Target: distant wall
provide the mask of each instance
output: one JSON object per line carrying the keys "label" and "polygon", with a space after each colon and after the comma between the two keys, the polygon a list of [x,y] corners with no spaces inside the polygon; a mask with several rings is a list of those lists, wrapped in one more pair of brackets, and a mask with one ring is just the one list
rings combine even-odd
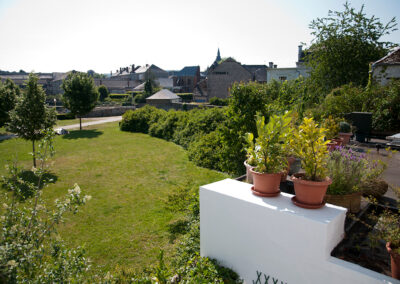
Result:
{"label": "distant wall", "polygon": [[118,116],[124,114],[126,111],[135,109],[135,106],[119,106],[117,107],[97,107],[84,117],[86,118],[93,117],[101,117]]}
{"label": "distant wall", "polygon": [[399,79],[400,77],[400,65],[378,65],[380,66],[376,66],[373,70],[373,78],[381,85],[386,85],[393,79]]}

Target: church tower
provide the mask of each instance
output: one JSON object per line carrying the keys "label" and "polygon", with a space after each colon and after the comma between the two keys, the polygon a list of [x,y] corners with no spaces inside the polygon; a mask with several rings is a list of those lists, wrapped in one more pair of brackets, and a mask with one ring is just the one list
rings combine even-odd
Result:
{"label": "church tower", "polygon": [[217,56],[215,62],[219,63],[218,62],[221,60],[220,51],[218,47]]}

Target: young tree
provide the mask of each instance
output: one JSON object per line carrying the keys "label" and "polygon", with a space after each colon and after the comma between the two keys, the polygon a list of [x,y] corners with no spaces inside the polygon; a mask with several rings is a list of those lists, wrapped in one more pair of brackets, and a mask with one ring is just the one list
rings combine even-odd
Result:
{"label": "young tree", "polygon": [[104,101],[106,97],[107,98],[109,96],[109,92],[106,86],[104,85],[100,85],[98,88],[99,95],[99,99],[100,101]]}
{"label": "young tree", "polygon": [[77,72],[70,72],[61,85],[64,91],[63,100],[65,107],[69,109],[72,113],[79,117],[80,121],[80,130],[82,130],[82,125],[81,120],[82,116],[90,112],[95,106],[99,96],[97,89],[95,85],[92,77],[85,73]]}
{"label": "young tree", "polygon": [[36,168],[35,141],[39,140],[44,136],[43,131],[44,129],[51,128],[55,125],[56,119],[55,109],[51,108],[48,108],[45,103],[45,93],[42,88],[42,86],[38,84],[38,77],[32,73],[31,73],[27,82],[27,85],[21,96],[17,100],[15,109],[10,112],[10,121],[7,126],[8,130],[16,134],[23,139],[32,141],[33,155],[33,164]]}
{"label": "young tree", "polygon": [[11,111],[15,106],[17,97],[20,95],[20,89],[14,84],[12,80],[9,79],[8,78],[4,84],[0,81],[0,127],[1,127],[5,125],[5,123],[9,121],[9,111]]}
{"label": "young tree", "polygon": [[392,45],[392,43],[380,41],[381,37],[390,33],[396,30],[397,23],[393,17],[388,23],[384,24],[376,16],[368,17],[364,12],[364,5],[357,12],[347,1],[344,5],[344,11],[329,11],[328,17],[314,19],[309,26],[314,37],[313,42],[306,57],[306,61],[312,69],[311,74],[311,78],[327,92],[336,87],[352,82],[356,84],[365,86],[368,80],[369,64],[384,56]]}

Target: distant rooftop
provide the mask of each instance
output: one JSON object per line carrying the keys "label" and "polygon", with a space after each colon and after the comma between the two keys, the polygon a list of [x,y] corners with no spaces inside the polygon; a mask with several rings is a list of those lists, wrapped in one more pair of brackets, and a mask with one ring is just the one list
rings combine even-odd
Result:
{"label": "distant rooftop", "polygon": [[153,100],[162,99],[179,99],[180,97],[170,91],[166,89],[162,89],[153,95],[147,98],[147,100],[149,100],[155,99]]}
{"label": "distant rooftop", "polygon": [[187,66],[183,68],[183,69],[176,73],[176,76],[182,77],[185,76],[196,76],[198,69],[199,71],[199,66]]}
{"label": "distant rooftop", "polygon": [[397,48],[384,57],[373,63],[373,65],[387,65],[396,64],[400,64],[400,47],[397,47]]}

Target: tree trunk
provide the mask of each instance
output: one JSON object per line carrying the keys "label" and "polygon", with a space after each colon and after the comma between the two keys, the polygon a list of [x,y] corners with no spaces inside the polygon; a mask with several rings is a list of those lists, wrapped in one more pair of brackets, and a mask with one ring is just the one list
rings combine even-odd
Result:
{"label": "tree trunk", "polygon": [[82,130],[82,126],[81,117],[79,117],[80,123],[80,130]]}
{"label": "tree trunk", "polygon": [[36,169],[36,161],[35,154],[36,156],[35,151],[35,142],[36,141],[32,140],[33,152],[33,165]]}

